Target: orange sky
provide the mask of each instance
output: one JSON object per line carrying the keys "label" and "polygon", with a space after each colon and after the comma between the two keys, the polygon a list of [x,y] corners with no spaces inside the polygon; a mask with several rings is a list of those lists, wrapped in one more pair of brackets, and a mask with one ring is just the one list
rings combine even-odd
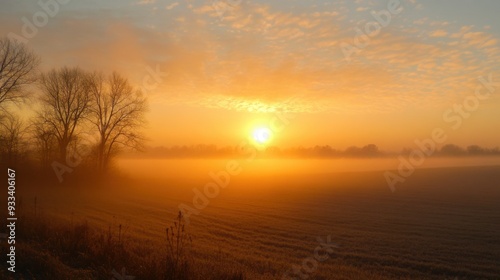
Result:
{"label": "orange sky", "polygon": [[[443,128],[449,136],[448,142],[464,146],[474,144],[491,147],[500,146],[500,89],[486,99],[478,101],[478,105],[456,130],[451,127],[458,121],[455,113],[448,115],[448,121],[442,118],[446,111],[474,96],[475,89],[481,85],[477,77],[492,75],[493,81],[500,80],[499,64],[500,52],[498,41],[500,31],[497,16],[492,12],[500,9],[497,2],[472,6],[466,1],[453,1],[453,9],[448,9],[451,2],[436,3],[416,0],[401,1],[401,12],[391,15],[391,21],[363,47],[347,60],[342,49],[346,44],[354,45],[357,28],[364,29],[374,18],[371,13],[386,10],[388,1],[313,1],[307,2],[291,1],[286,5],[277,1],[188,1],[182,2],[153,0],[68,2],[26,42],[42,57],[42,70],[65,66],[79,66],[88,70],[119,71],[145,92],[150,99],[149,125],[146,131],[150,146],[196,144],[236,145],[251,134],[252,128],[268,125],[278,111],[293,115],[290,124],[273,136],[273,145],[286,147],[299,145],[308,146],[329,144],[337,148],[375,143],[385,150],[399,150],[404,147],[412,147],[414,140],[429,137],[435,127]],[[0,33],[22,35],[23,17],[29,19],[42,8],[30,3],[2,3]],[[160,71],[155,80],[149,72]]]}

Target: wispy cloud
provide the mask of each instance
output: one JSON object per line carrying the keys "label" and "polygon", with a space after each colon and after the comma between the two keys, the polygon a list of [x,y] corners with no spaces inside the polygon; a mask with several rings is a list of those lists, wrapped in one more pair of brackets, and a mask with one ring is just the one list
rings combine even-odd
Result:
{"label": "wispy cloud", "polygon": [[177,2],[170,4],[165,7],[166,10],[171,10],[178,6],[180,4]]}
{"label": "wispy cloud", "polygon": [[145,5],[152,4],[156,3],[156,0],[140,0],[140,1],[136,3],[139,5]]}
{"label": "wispy cloud", "polygon": [[[274,2],[264,3],[244,1],[221,20],[213,6],[205,2],[191,1],[184,5],[174,2],[151,14],[151,9],[134,7],[134,12],[104,10],[91,14],[83,12],[64,12],[45,29],[41,40],[34,40],[33,46],[47,58],[47,67],[74,63],[90,69],[117,70],[125,71],[139,84],[142,76],[142,65],[158,65],[169,71],[169,76],[153,94],[154,98],[193,103],[202,106],[241,110],[273,111],[292,96],[299,98],[300,102],[281,106],[296,111],[333,110],[384,110],[412,105],[433,106],[459,98],[470,91],[476,77],[485,72],[497,73],[500,54],[497,37],[490,28],[459,24],[448,19],[435,20],[415,10],[419,1],[405,1],[407,16],[398,18],[379,35],[371,40],[370,45],[350,63],[345,61],[339,43],[353,40],[357,28],[362,28],[363,24],[373,19],[370,11],[381,8],[368,1],[344,1],[320,3],[303,8],[283,7]],[[6,17],[3,27],[16,25],[18,18]],[[78,38],[63,45],[54,43],[63,41],[75,34],[79,34]],[[153,0],[134,2],[142,5],[153,4]]]}

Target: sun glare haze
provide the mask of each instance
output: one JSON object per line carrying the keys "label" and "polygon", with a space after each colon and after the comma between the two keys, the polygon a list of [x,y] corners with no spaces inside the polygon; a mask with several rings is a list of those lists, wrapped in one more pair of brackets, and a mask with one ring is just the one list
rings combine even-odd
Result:
{"label": "sun glare haze", "polygon": [[253,131],[253,136],[254,140],[261,144],[265,144],[269,142],[271,139],[272,134],[271,130],[265,127],[261,127],[263,128],[258,128]]}

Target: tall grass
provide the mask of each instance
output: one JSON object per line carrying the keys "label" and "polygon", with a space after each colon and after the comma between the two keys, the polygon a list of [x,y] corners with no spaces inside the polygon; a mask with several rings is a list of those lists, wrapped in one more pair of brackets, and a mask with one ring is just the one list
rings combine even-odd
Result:
{"label": "tall grass", "polygon": [[57,220],[41,215],[38,208],[37,216],[32,215],[20,217],[17,230],[18,236],[16,272],[14,276],[6,270],[5,266],[1,266],[0,271],[3,279],[112,279],[112,270],[120,271],[124,266],[128,275],[135,276],[135,279],[188,280],[212,279],[216,280],[245,280],[244,272],[225,271],[223,263],[219,263],[220,267],[201,267],[193,260],[192,251],[192,237],[188,233],[181,214],[178,215],[171,226],[167,227],[163,246],[148,245],[144,242],[124,238],[121,224],[115,228],[110,225],[107,230],[91,225],[86,221],[76,223]]}
{"label": "tall grass", "polygon": [[189,264],[188,253],[189,248],[192,243],[192,238],[186,231],[185,224],[181,212],[179,212],[177,218],[171,226],[166,228],[166,249],[167,253],[165,261],[166,261],[166,269],[165,280],[185,279],[189,279]]}

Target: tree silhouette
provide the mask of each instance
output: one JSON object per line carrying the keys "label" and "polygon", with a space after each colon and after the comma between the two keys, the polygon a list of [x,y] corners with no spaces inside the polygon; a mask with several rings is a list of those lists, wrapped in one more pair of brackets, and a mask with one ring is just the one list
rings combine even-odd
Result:
{"label": "tree silhouette", "polygon": [[2,38],[0,41],[0,108],[5,109],[5,105],[8,103],[15,103],[23,101],[27,96],[26,86],[33,83],[36,79],[35,69],[39,64],[39,58],[32,52],[25,47],[24,44],[18,42],[7,38]]}
{"label": "tree silhouette", "polygon": [[12,164],[16,164],[21,154],[24,150],[26,144],[23,138],[26,131],[26,129],[22,121],[16,116],[9,113],[0,116],[0,149],[2,161],[6,163]]}
{"label": "tree silhouette", "polygon": [[53,70],[41,76],[40,86],[42,93],[41,99],[42,109],[38,116],[41,122],[47,125],[49,130],[55,135],[58,144],[60,160],[65,161],[67,158],[67,152],[70,142],[76,140],[76,136],[78,128],[90,113],[91,97],[89,93],[88,80],[88,74],[78,68],[65,68],[58,70]]}
{"label": "tree silhouette", "polygon": [[140,148],[143,139],[138,131],[144,124],[144,114],[147,108],[146,103],[146,98],[142,96],[141,92],[134,89],[127,80],[115,72],[106,79],[102,74],[93,74],[89,80],[90,90],[92,97],[91,115],[90,119],[97,129],[99,139],[96,146],[97,162],[97,166],[100,171],[105,171],[112,157],[123,147],[130,147],[136,149]]}
{"label": "tree silhouette", "polygon": [[41,117],[38,117],[33,120],[31,125],[30,130],[34,143],[36,150],[39,154],[39,158],[41,165],[42,169],[46,169],[49,165],[51,160],[54,158],[57,144],[56,136],[52,128],[51,124]]}

